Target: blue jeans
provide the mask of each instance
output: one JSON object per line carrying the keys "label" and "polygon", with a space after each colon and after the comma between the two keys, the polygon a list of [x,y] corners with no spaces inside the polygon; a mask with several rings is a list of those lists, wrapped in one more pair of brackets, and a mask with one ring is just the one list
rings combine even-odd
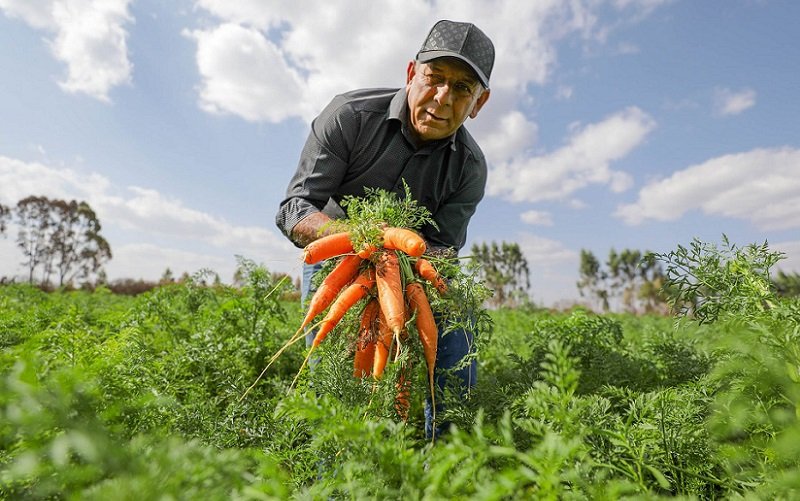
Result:
{"label": "blue jeans", "polygon": [[[439,415],[444,409],[441,399],[446,387],[455,388],[457,394],[463,398],[469,389],[475,386],[477,379],[477,362],[474,358],[464,367],[453,370],[474,347],[473,333],[460,328],[444,334],[445,324],[437,316],[437,325],[439,329],[436,363],[434,378],[438,388],[437,397],[436,414]],[[304,264],[301,285],[301,304],[304,309],[307,301],[316,289],[312,285],[312,276],[323,267],[321,263],[312,265]],[[438,436],[445,431],[449,423],[437,421],[434,431],[433,412],[431,398],[427,397],[425,408],[425,433],[427,437]],[[306,347],[311,346],[315,335],[313,331],[306,334]]]}
{"label": "blue jeans", "polygon": [[[303,268],[301,282],[301,308],[305,309],[307,306],[307,302],[316,290],[316,288],[312,283],[313,275],[323,268],[321,263],[311,265],[304,263]],[[310,347],[316,334],[316,328],[308,332],[305,336],[306,346]]]}

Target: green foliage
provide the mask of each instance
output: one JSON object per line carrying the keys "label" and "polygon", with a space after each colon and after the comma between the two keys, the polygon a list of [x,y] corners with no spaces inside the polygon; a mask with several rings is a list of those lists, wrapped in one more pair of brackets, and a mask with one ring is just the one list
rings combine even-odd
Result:
{"label": "green foliage", "polygon": [[46,499],[65,496],[74,499],[146,499],[169,496],[180,499],[210,498],[287,496],[285,477],[275,461],[255,450],[226,449],[222,451],[198,441],[155,433],[123,437],[106,423],[97,411],[104,407],[103,391],[83,370],[67,368],[60,370],[45,381],[38,381],[35,372],[38,360],[17,361],[0,382],[0,417],[4,423],[0,430],[1,455],[0,494],[5,499],[15,498]]}
{"label": "green foliage", "polygon": [[379,245],[380,229],[383,225],[418,230],[427,225],[437,226],[427,208],[418,204],[413,197],[407,184],[403,181],[404,192],[403,196],[381,189],[365,188],[365,195],[361,197],[348,196],[342,200],[341,205],[347,211],[346,230],[350,232],[354,248],[361,249],[366,244]]}
{"label": "green foliage", "polygon": [[677,250],[664,254],[650,254],[649,261],[663,261],[666,265],[666,274],[668,286],[665,290],[669,295],[669,300],[674,310],[682,314],[691,315],[701,323],[715,321],[722,315],[741,315],[746,317],[763,312],[772,300],[773,294],[770,288],[770,268],[782,258],[782,254],[770,251],[766,242],[760,245],[754,244],[741,248],[732,243],[723,235],[722,247],[695,239],[689,247],[679,246]]}
{"label": "green foliage", "polygon": [[770,268],[783,256],[769,250],[767,244],[738,247],[723,236],[723,248],[695,240],[688,249],[681,247],[675,252],[654,257],[666,261],[674,302],[686,316],[710,327],[703,333],[706,344],[718,353],[719,362],[708,377],[716,390],[709,422],[720,460],[732,485],[739,491],[753,490],[758,498],[792,498],[800,487],[800,407],[800,303],[795,299],[780,299],[770,287]]}
{"label": "green foliage", "polygon": [[[450,323],[478,323],[479,383],[464,400],[448,400],[446,416],[455,426],[433,443],[421,432],[426,383],[421,370],[412,376],[412,414],[406,424],[394,412],[394,382],[404,363],[392,364],[380,382],[352,378],[352,332],[337,330],[319,349],[319,361],[289,389],[305,353],[299,345],[289,347],[245,398],[242,394],[296,329],[302,315],[297,301],[282,301],[291,284],[251,261],[241,258],[238,288],[214,284],[209,270],[135,297],[114,295],[102,287],[93,292],[46,293],[26,285],[0,286],[0,498],[7,499],[330,499],[796,499],[800,474],[800,302],[760,289],[772,253],[760,247],[736,260],[739,269],[701,249],[686,273],[739,281],[735,293],[710,295],[719,305],[702,316],[680,320],[657,316],[597,315],[580,309],[564,315],[529,309],[481,310],[482,288],[471,286],[469,268],[451,285],[460,305],[451,314]],[[400,361],[412,360],[418,348],[410,341]]]}

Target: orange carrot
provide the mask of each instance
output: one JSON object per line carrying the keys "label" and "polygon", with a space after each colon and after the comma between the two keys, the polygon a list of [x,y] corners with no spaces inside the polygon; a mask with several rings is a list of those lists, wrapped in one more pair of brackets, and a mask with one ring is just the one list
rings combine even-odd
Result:
{"label": "orange carrot", "polygon": [[432,264],[427,259],[419,258],[415,264],[415,268],[420,277],[431,283],[439,292],[440,294],[444,294],[447,290],[447,285]]}
{"label": "orange carrot", "polygon": [[329,306],[343,287],[349,283],[357,275],[362,259],[355,255],[349,255],[342,258],[322,282],[310,300],[308,310],[299,330],[303,330],[312,320]]}
{"label": "orange carrot", "polygon": [[394,251],[384,251],[378,256],[376,267],[376,282],[381,310],[385,316],[387,325],[394,335],[398,345],[398,352],[400,348],[400,334],[404,328],[406,311],[398,258]]}
{"label": "orange carrot", "polygon": [[434,374],[438,342],[438,328],[428,300],[423,288],[420,283],[415,282],[407,284],[406,291],[406,295],[409,301],[410,308],[416,313],[416,319],[415,323],[426,361],[432,401],[435,403],[434,384]]}
{"label": "orange carrot", "polygon": [[382,236],[383,238],[383,248],[390,249],[399,250],[413,257],[420,257],[426,251],[426,244],[423,238],[415,232],[406,228],[392,227],[388,227],[383,230]]}
{"label": "orange carrot", "polygon": [[304,262],[308,264],[314,264],[333,257],[353,252],[353,246],[348,232],[339,232],[324,236],[310,243],[305,247],[303,252]]}
{"label": "orange carrot", "polygon": [[312,350],[320,344],[339,322],[351,307],[364,297],[375,284],[375,279],[373,270],[369,268],[361,273],[350,285],[341,292],[331,306],[328,312],[320,324],[320,327],[312,343]]}
{"label": "orange carrot", "polygon": [[362,347],[361,343],[357,346],[357,350],[354,357],[354,377],[363,378],[372,374],[373,366],[376,352],[377,340],[373,339],[364,343]]}
{"label": "orange carrot", "polygon": [[375,379],[380,379],[385,369],[388,360],[394,334],[388,325],[382,309],[379,313],[379,319],[378,323],[379,331],[379,337],[376,343],[374,357],[372,374]]}
{"label": "orange carrot", "polygon": [[362,313],[355,353],[354,358],[354,376],[361,378],[371,374],[374,361],[375,345],[376,343],[373,334],[379,311],[379,305],[378,300],[374,299],[368,302]]}
{"label": "orange carrot", "polygon": [[396,394],[394,407],[398,415],[402,420],[407,422],[410,409],[410,385],[411,383],[408,374],[411,370],[411,363],[401,369],[396,386],[397,394]]}

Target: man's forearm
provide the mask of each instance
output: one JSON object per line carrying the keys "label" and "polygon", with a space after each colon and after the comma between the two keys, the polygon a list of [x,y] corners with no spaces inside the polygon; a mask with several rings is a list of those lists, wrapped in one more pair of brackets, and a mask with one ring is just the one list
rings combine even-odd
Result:
{"label": "man's forearm", "polygon": [[300,246],[304,247],[313,241],[326,234],[331,232],[329,223],[333,220],[328,216],[321,212],[315,212],[307,216],[301,220],[292,228],[291,235],[292,240]]}

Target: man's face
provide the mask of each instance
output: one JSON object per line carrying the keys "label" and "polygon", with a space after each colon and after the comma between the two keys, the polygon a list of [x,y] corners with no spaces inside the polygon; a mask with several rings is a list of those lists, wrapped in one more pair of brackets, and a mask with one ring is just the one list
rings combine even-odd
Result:
{"label": "man's face", "polygon": [[423,142],[445,138],[454,133],[468,117],[475,118],[489,96],[489,90],[483,88],[470,68],[459,60],[451,58],[441,58],[425,63],[410,62],[407,71],[407,81],[406,85],[410,122],[419,140]]}

